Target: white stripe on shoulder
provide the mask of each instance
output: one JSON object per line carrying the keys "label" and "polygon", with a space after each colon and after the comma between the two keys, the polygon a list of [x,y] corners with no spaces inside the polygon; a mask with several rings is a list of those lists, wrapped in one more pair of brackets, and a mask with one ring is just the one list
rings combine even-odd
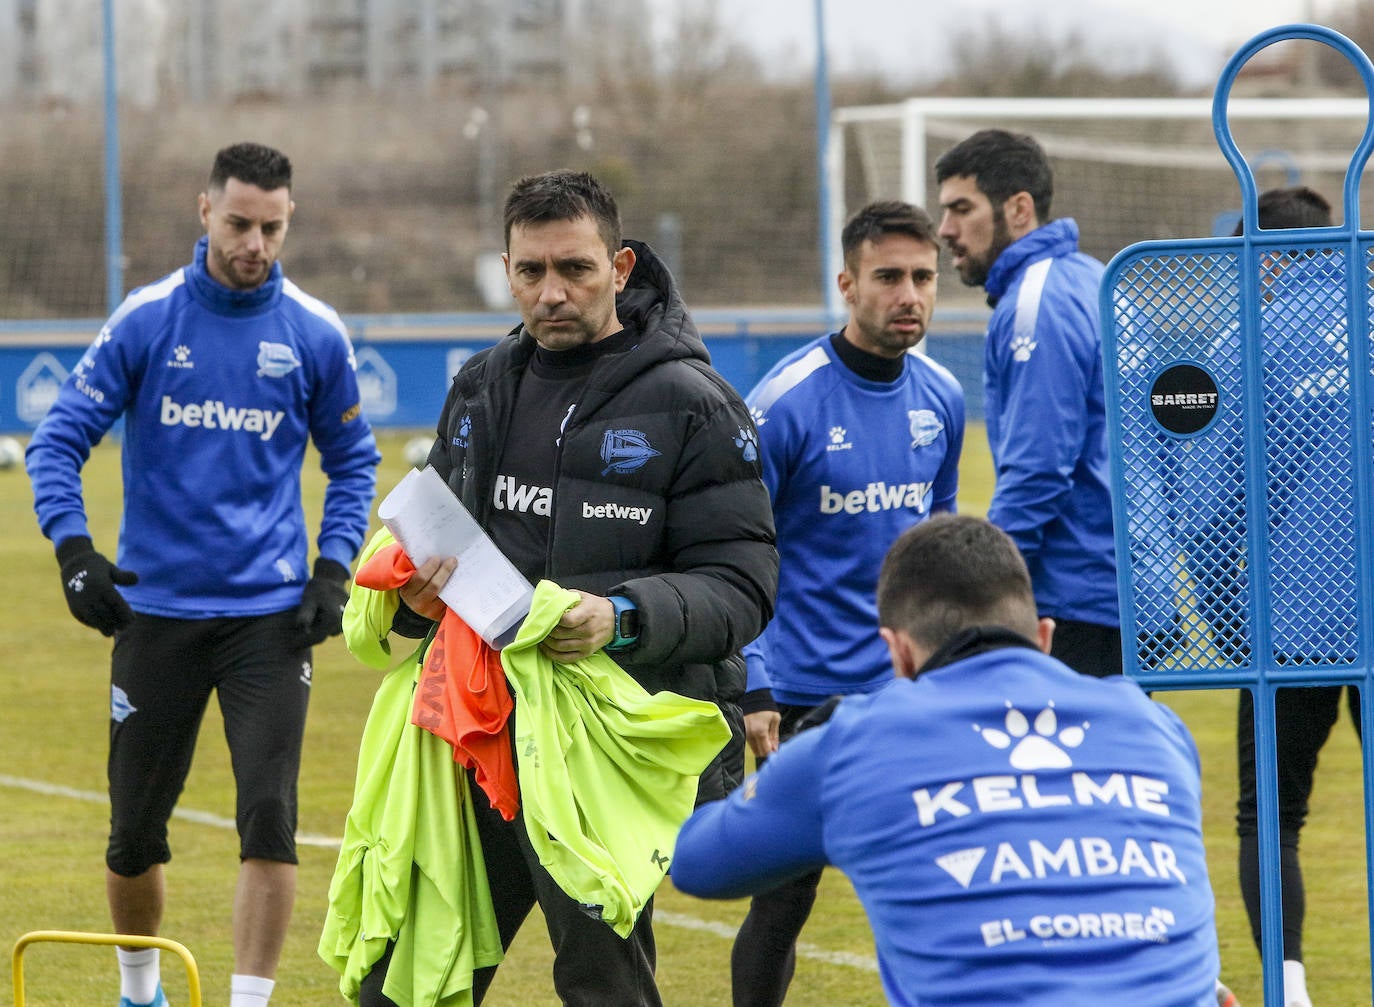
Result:
{"label": "white stripe on shoulder", "polygon": [[927,353],[922,351],[921,346],[911,348],[907,352],[913,359],[912,364],[933,371],[938,375],[947,380],[959,384],[953,372],[934,359]]}
{"label": "white stripe on shoulder", "polygon": [[755,414],[765,414],[776,401],[820,368],[829,365],[830,359],[823,346],[818,345],[798,359],[785,367],[757,391],[748,404]]}
{"label": "white stripe on shoulder", "polygon": [[327,322],[336,329],[346,342],[350,342],[347,328],[336,311],[326,303],[305,292],[289,279],[283,276],[283,293],[311,313]]}
{"label": "white stripe on shoulder", "polygon": [[137,290],[128,295],[116,309],[106,322],[105,329],[112,328],[131,312],[144,305],[165,299],[185,283],[184,268],[177,270],[160,280]]}
{"label": "white stripe on shoulder", "polygon": [[1038,313],[1043,292],[1047,277],[1053,262],[1053,258],[1046,258],[1031,264],[1027,269],[1018,293],[1013,334],[1014,338],[1023,337],[1027,340],[1033,340],[1038,318]]}

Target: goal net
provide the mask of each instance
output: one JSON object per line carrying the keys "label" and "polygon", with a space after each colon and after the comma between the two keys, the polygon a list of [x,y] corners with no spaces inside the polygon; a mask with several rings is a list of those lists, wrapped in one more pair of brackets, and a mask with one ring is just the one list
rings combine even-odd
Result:
{"label": "goal net", "polygon": [[[833,113],[828,152],[833,231],[836,235],[849,213],[872,199],[900,197],[938,215],[934,162],[943,152],[978,129],[997,127],[1035,135],[1051,159],[1055,177],[1053,216],[1077,219],[1083,250],[1105,261],[1130,244],[1143,240],[1201,237],[1230,232],[1239,218],[1239,187],[1214,138],[1211,99],[991,99],[917,98],[894,104],[837,108]],[[1258,190],[1289,184],[1307,184],[1329,198],[1340,221],[1344,175],[1370,115],[1365,99],[1283,99],[1243,98],[1230,100],[1226,111],[1233,136],[1254,171]],[[954,294],[958,288],[949,284],[941,295]]]}

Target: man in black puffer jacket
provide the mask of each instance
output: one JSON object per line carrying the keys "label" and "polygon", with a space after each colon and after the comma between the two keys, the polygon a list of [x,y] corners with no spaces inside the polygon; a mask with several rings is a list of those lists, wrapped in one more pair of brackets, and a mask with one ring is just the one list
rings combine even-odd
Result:
{"label": "man in black puffer jacket", "polygon": [[[758,635],[772,614],[778,566],[770,501],[762,480],[755,430],[741,397],[709,366],[709,355],[666,269],[645,244],[621,241],[619,215],[612,196],[590,175],[557,171],[516,182],[505,207],[506,269],[524,323],[494,347],[471,358],[454,379],[428,460],[516,567],[533,583],[544,577],[583,595],[541,646],[556,661],[578,660],[604,648],[649,691],[667,690],[719,704],[736,737],[700,780],[699,801],[722,798],[743,772],[742,720],[737,703],[746,682],[739,650]],[[563,893],[534,856],[521,818],[509,823],[478,800],[479,828],[503,945],[508,945],[536,901],[543,911],[555,950],[554,983],[563,1004],[658,1006],[651,901],[628,939],[622,940]],[[436,593],[456,568],[452,559],[425,563],[402,591],[396,631],[421,636],[444,611]],[[480,1004],[495,968],[475,976],[475,1000]]]}

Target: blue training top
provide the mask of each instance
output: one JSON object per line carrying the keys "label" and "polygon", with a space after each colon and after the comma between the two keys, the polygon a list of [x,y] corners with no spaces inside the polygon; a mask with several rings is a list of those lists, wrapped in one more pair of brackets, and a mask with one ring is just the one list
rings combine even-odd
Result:
{"label": "blue training top", "polygon": [[764,479],[772,498],[780,563],[776,614],[760,638],[745,648],[749,689],[770,688],[775,701],[812,706],[832,695],[872,691],[893,679],[887,648],[877,633],[876,583],[882,560],[892,542],[906,529],[937,511],[954,512],[965,420],[964,393],[951,373],[925,356],[908,352],[903,374],[893,383],[863,379],[839,360],[827,335],[808,344],[777,363],[746,399],[758,427]]}
{"label": "blue training top", "polygon": [[124,505],[117,564],[138,574],[139,584],[120,590],[136,612],[180,618],[260,615],[296,606],[310,570],[299,474],[308,442],[313,440],[329,481],[318,539],[319,555],[349,566],[366,533],[379,456],[372,431],[361,411],[354,355],[344,325],[334,310],[285,279],[278,262],[263,285],[248,291],[235,291],[215,282],[206,269],[207,238],[200,239],[192,263],[130,294],[103,327],[30,440],[26,456],[40,527],[54,543],[89,534],[79,474],[92,448],[123,415],[122,462]]}
{"label": "blue training top", "polygon": [[1073,219],[1060,219],[1036,229],[1004,249],[989,272],[985,288],[994,307],[987,334],[984,375],[986,423],[997,480],[987,517],[1014,540],[1028,564],[1040,615],[1113,626],[1120,623],[1105,422],[1105,399],[1098,295],[1104,266],[1078,250],[1078,229]]}
{"label": "blue training top", "polygon": [[1089,1007],[1117,1003],[1140,1007],[1214,1007],[1219,956],[1202,832],[1199,764],[1195,744],[1177,716],[1122,677],[1096,680],[1026,647],[1013,647],[973,656],[874,693],[842,700],[830,722],[786,741],[757,774],[727,799],[699,807],[680,832],[670,873],[676,888],[704,898],[737,898],[767,890],[790,878],[832,864],[848,875],[873,927],[882,982],[889,1003],[927,1007],[1003,1007],[1014,1004]]}

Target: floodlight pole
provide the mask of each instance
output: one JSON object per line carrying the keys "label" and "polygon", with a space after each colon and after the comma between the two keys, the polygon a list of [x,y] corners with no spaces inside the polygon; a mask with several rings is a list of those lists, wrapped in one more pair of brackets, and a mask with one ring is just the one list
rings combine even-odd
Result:
{"label": "floodlight pole", "polygon": [[102,0],[104,85],[104,158],[106,287],[107,315],[113,313],[123,299],[122,259],[122,217],[117,86],[113,0]]}
{"label": "floodlight pole", "polygon": [[818,234],[821,287],[828,319],[838,317],[840,310],[838,295],[833,278],[829,274],[832,240],[830,174],[828,160],[831,105],[828,80],[824,10],[824,0],[814,0],[814,16],[816,48],[814,93],[816,110],[816,143],[818,202]]}

